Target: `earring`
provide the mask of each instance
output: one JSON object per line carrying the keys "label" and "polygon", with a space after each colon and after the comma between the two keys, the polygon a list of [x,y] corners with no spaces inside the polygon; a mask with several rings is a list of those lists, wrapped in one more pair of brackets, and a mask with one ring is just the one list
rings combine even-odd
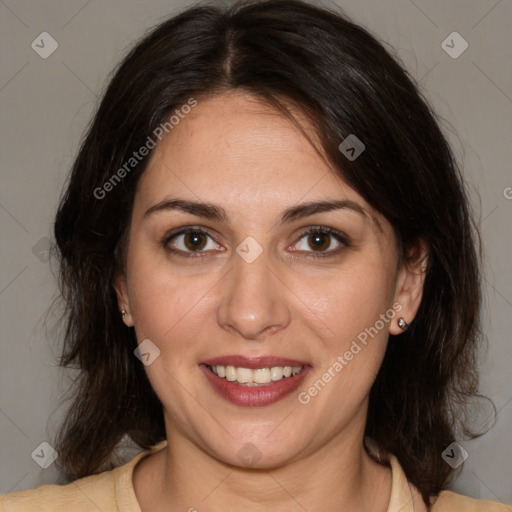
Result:
{"label": "earring", "polygon": [[398,321],[398,326],[404,331],[408,329],[409,328],[409,324],[405,321],[405,319],[401,317]]}
{"label": "earring", "polygon": [[126,314],[126,312],[123,308],[121,311],[121,312],[123,318]]}

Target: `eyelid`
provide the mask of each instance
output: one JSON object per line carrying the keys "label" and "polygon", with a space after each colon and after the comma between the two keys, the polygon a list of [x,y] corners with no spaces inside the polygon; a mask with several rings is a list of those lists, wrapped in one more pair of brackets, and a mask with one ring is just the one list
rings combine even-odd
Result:
{"label": "eyelid", "polygon": [[320,225],[315,225],[301,231],[298,236],[297,241],[292,245],[294,245],[306,236],[313,233],[318,233],[318,232],[327,234],[336,239],[342,246],[328,251],[305,251],[297,250],[292,252],[301,252],[307,257],[318,257],[320,258],[338,255],[341,251],[343,249],[351,246],[350,238],[344,233],[332,227]]}
{"label": "eyelid", "polygon": [[[304,254],[308,257],[326,257],[338,255],[343,248],[351,246],[350,238],[344,233],[332,227],[320,225],[315,225],[300,231],[292,245],[298,243],[301,239],[310,234],[319,232],[327,234],[335,238],[343,247],[327,251],[310,251],[296,250],[291,252],[298,252]],[[162,240],[162,244],[167,251],[186,257],[195,257],[208,256],[208,251],[186,251],[179,249],[173,249],[169,248],[169,242],[178,236],[193,232],[201,233],[212,239],[216,245],[221,245],[216,242],[209,229],[199,226],[187,225],[165,234]]]}
{"label": "eyelid", "polygon": [[216,245],[221,245],[215,241],[215,240],[209,229],[203,227],[192,225],[183,226],[175,230],[173,230],[165,234],[161,242],[165,249],[175,254],[190,256],[195,257],[199,256],[199,257],[208,255],[208,253],[204,251],[186,251],[179,249],[171,249],[168,244],[175,238],[179,236],[188,234],[189,233],[199,233],[203,234],[213,240]]}
{"label": "eyelid", "polygon": [[313,225],[300,232],[299,239],[306,235],[312,233],[318,232],[322,232],[334,235],[340,239],[340,241],[348,245],[350,244],[350,238],[343,232],[337,229],[328,226],[322,225]]}

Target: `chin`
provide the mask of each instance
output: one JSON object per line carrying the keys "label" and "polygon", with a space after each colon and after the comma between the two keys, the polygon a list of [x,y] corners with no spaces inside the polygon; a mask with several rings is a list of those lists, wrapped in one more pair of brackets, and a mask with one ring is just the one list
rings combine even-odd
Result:
{"label": "chin", "polygon": [[218,457],[226,463],[234,466],[251,469],[262,469],[269,470],[278,468],[289,464],[303,452],[304,448],[297,447],[290,444],[288,446],[282,441],[276,439],[272,445],[268,441],[262,438],[261,442],[256,441],[243,441],[236,444],[236,451],[227,453],[220,453]]}

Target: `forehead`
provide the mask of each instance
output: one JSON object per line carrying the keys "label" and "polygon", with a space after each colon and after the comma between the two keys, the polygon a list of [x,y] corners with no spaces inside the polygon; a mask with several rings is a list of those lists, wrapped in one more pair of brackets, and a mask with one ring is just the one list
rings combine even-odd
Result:
{"label": "forehead", "polygon": [[231,92],[197,101],[197,105],[176,124],[170,132],[157,146],[139,183],[138,198],[146,206],[164,199],[166,195],[182,196],[192,200],[211,200],[234,212],[246,208],[259,208],[263,211],[270,211],[303,201],[309,201],[329,198],[355,200],[371,212],[370,207],[357,192],[348,186],[313,145],[320,148],[316,135],[306,117],[297,110],[292,112],[301,128],[295,125],[290,118],[261,100],[244,92]]}

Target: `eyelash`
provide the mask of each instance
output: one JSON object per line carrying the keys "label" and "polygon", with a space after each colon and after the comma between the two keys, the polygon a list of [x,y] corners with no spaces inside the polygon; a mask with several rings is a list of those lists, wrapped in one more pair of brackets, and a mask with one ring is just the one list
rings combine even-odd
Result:
{"label": "eyelash", "polygon": [[[314,251],[293,251],[296,252],[303,252],[305,257],[318,258],[324,258],[337,256],[345,248],[350,247],[350,242],[348,236],[336,229],[324,226],[314,226],[299,234],[298,241],[311,234],[318,233],[327,234],[333,237],[343,245],[333,250],[320,252]],[[169,243],[175,238],[183,234],[196,233],[204,234],[206,236],[212,238],[208,232],[198,227],[190,226],[166,235],[162,241],[162,244],[165,250],[169,252],[185,258],[196,257],[202,257],[207,256],[207,253],[200,251],[184,251],[180,249],[175,249],[169,246]]]}

